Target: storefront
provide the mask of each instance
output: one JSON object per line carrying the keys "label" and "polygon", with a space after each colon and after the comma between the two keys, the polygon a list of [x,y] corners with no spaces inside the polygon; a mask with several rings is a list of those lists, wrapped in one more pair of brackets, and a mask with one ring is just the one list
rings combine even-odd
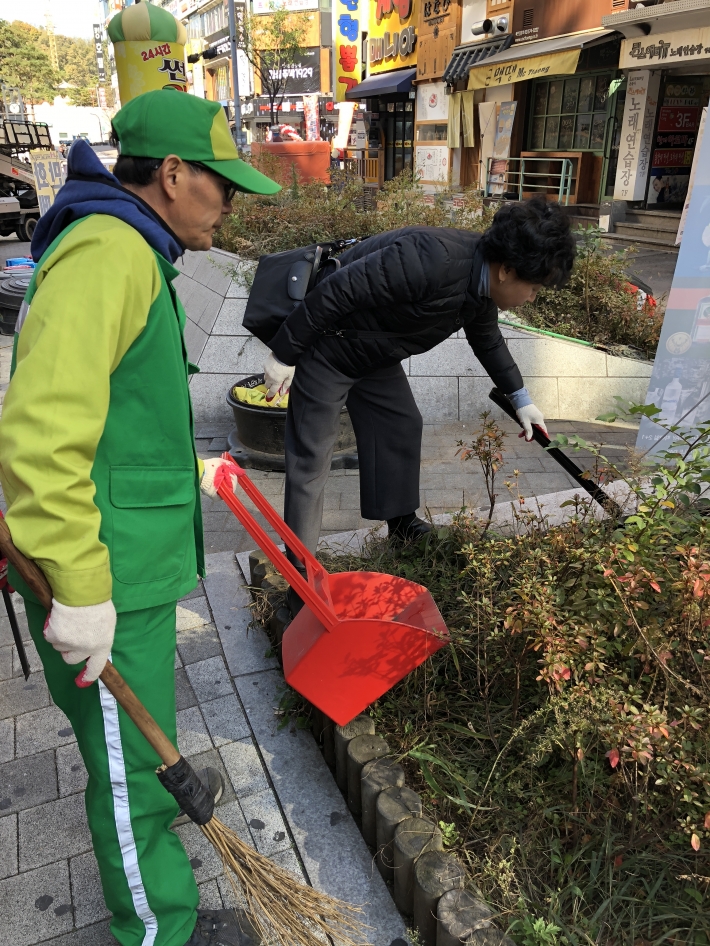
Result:
{"label": "storefront", "polygon": [[367,160],[378,163],[377,176],[381,182],[390,180],[405,170],[411,170],[414,164],[415,92],[412,83],[416,73],[417,52],[416,7],[418,0],[406,0],[395,5],[393,0],[371,0],[368,45],[368,75],[364,81],[345,93],[346,100],[366,102],[366,120],[368,131]]}
{"label": "storefront", "polygon": [[604,18],[604,24],[615,28],[624,35],[620,50],[619,67],[626,80],[625,105],[621,121],[621,149],[613,192],[613,198],[637,209],[680,211],[687,195],[693,158],[702,132],[702,116],[710,98],[710,27],[707,7],[675,10],[669,5],[638,9]]}

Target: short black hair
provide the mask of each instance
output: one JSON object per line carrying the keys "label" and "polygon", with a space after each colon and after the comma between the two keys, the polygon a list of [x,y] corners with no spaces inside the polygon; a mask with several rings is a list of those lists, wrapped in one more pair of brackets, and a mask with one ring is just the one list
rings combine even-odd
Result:
{"label": "short black hair", "polygon": [[[142,157],[124,156],[119,156],[112,172],[122,185],[149,186],[155,179],[158,171],[162,164],[164,159],[158,159]],[[201,173],[204,169],[200,163],[184,161],[194,173]]]}
{"label": "short black hair", "polygon": [[481,240],[481,247],[486,261],[501,263],[514,268],[519,278],[531,283],[559,287],[567,282],[573,266],[576,254],[576,242],[571,230],[568,214],[557,202],[549,201],[543,196],[539,195],[522,202],[511,202],[506,204],[496,213],[491,226],[484,234]]}

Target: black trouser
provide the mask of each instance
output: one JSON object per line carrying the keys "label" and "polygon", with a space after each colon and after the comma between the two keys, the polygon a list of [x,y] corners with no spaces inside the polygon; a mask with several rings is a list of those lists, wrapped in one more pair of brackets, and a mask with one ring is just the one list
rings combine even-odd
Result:
{"label": "black trouser", "polygon": [[401,364],[375,371],[361,378],[349,378],[333,367],[314,349],[299,359],[290,392],[285,439],[286,465],[284,520],[311,551],[315,551],[320,534],[325,486],[328,477],[342,407],[346,403],[356,436],[359,461],[361,514],[365,519],[384,520],[411,513],[419,507],[419,478],[421,447],[422,419]]}

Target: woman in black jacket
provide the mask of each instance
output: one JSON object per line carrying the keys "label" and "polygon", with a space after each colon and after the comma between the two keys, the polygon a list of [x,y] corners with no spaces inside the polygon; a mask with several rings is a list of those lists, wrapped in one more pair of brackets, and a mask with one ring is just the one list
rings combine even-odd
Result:
{"label": "woman in black jacket", "polygon": [[315,550],[319,538],[325,484],[327,479],[342,406],[347,405],[357,439],[360,474],[361,511],[363,518],[388,521],[390,534],[402,539],[415,538],[428,531],[429,525],[417,517],[422,421],[401,363],[404,358],[428,351],[462,328],[473,351],[497,387],[509,396],[530,440],[534,423],[544,428],[544,417],[532,402],[498,325],[498,313],[534,300],[541,286],[563,286],[574,264],[575,244],[566,214],[560,206],[537,197],[526,202],[508,204],[498,211],[489,230],[482,234],[450,228],[409,227],[371,237],[341,255],[341,268],[320,282],[292,312],[271,341],[265,371],[269,399],[290,389],[286,436],[285,520],[310,550]]}

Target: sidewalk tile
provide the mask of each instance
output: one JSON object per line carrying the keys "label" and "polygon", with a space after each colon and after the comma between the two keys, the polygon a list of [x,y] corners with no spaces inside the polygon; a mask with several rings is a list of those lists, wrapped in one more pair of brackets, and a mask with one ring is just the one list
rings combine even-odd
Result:
{"label": "sidewalk tile", "polygon": [[[14,756],[14,720],[11,718],[0,720],[0,764],[12,760]],[[0,787],[0,794],[2,789]]]}
{"label": "sidewalk tile", "polygon": [[185,668],[192,687],[199,702],[204,702],[233,693],[230,677],[224,662],[221,656],[216,656],[190,665]]}
{"label": "sidewalk tile", "polygon": [[219,747],[228,742],[237,741],[249,736],[250,729],[239,702],[236,696],[234,694],[201,704],[202,713],[215,745]]}
{"label": "sidewalk tile", "polygon": [[47,751],[8,762],[0,766],[0,814],[31,808],[57,798],[57,780],[54,753],[51,749]]}
{"label": "sidewalk tile", "polygon": [[78,792],[84,792],[88,779],[88,774],[86,769],[77,744],[74,743],[66,746],[59,747],[56,752],[58,780],[59,786],[59,796],[63,797]]}
{"label": "sidewalk tile", "polygon": [[70,930],[73,926],[68,865],[64,860],[38,869],[19,874],[0,882],[0,924],[4,942],[11,946],[29,946]]}
{"label": "sidewalk tile", "polygon": [[220,910],[225,908],[222,899],[216,879],[198,884],[199,896],[199,908],[203,910]]}
{"label": "sidewalk tile", "polygon": [[110,931],[108,920],[103,922],[48,940],[42,942],[42,946],[119,946]]}
{"label": "sidewalk tile", "polygon": [[20,870],[26,870],[44,865],[63,857],[71,856],[89,851],[92,843],[87,821],[83,794],[77,793],[40,806],[22,811],[18,820],[20,861]]}
{"label": "sidewalk tile", "polygon": [[9,679],[13,676],[13,657],[14,645],[8,644],[0,647],[0,682]]}
{"label": "sidewalk tile", "polygon": [[270,857],[275,853],[290,848],[291,841],[277,801],[272,791],[269,789],[242,799],[241,804],[243,812],[258,851],[263,854]]}
{"label": "sidewalk tile", "polygon": [[0,682],[0,720],[25,713],[49,705],[49,693],[43,675],[35,672],[26,682],[23,676]]}
{"label": "sidewalk tile", "polygon": [[214,625],[208,624],[177,632],[177,647],[184,667],[213,657],[221,656],[221,647],[218,634]]}
{"label": "sidewalk tile", "polygon": [[176,701],[176,706],[178,710],[189,708],[197,704],[197,699],[194,693],[185,669],[180,669],[175,671]]}
{"label": "sidewalk tile", "polygon": [[210,750],[213,746],[198,706],[182,710],[177,712],[177,729],[178,747],[181,754],[186,757]]}
{"label": "sidewalk tile", "polygon": [[241,798],[262,791],[268,787],[266,776],[263,769],[261,760],[250,738],[241,741],[228,744],[222,747],[219,751],[237,796]]}
{"label": "sidewalk tile", "polygon": [[53,748],[76,741],[76,736],[65,714],[57,706],[51,705],[45,708],[17,716],[16,723],[16,756],[30,755],[43,750]]}
{"label": "sidewalk tile", "polygon": [[[35,673],[43,671],[42,663],[34,643],[32,640],[24,642],[25,650],[31,673]],[[13,676],[17,677],[24,676],[17,648],[13,647]]]}
{"label": "sidewalk tile", "polygon": [[[230,551],[206,555],[207,575],[204,581],[208,599],[230,672],[233,676],[276,667],[278,661],[273,657],[264,657],[271,645],[263,629],[251,627],[252,615],[249,605],[251,599],[234,557],[234,546],[230,545]],[[246,549],[254,548],[253,540],[249,539]]]}
{"label": "sidewalk tile", "polygon": [[97,861],[93,852],[91,851],[84,854],[70,859],[70,871],[75,925],[81,928],[112,916],[106,906],[103,895]]}
{"label": "sidewalk tile", "polygon": [[179,632],[202,626],[210,623],[212,619],[210,613],[206,597],[204,596],[191,598],[178,604],[176,614],[176,629]]}
{"label": "sidewalk tile", "polygon": [[274,863],[293,874],[300,882],[306,882],[302,867],[293,848],[276,853],[270,858]]}
{"label": "sidewalk tile", "polygon": [[228,877],[224,874],[216,879],[226,909],[248,909],[246,899],[237,881],[235,888]]}
{"label": "sidewalk tile", "polygon": [[18,870],[17,841],[17,815],[13,814],[0,819],[0,879],[16,874]]}

